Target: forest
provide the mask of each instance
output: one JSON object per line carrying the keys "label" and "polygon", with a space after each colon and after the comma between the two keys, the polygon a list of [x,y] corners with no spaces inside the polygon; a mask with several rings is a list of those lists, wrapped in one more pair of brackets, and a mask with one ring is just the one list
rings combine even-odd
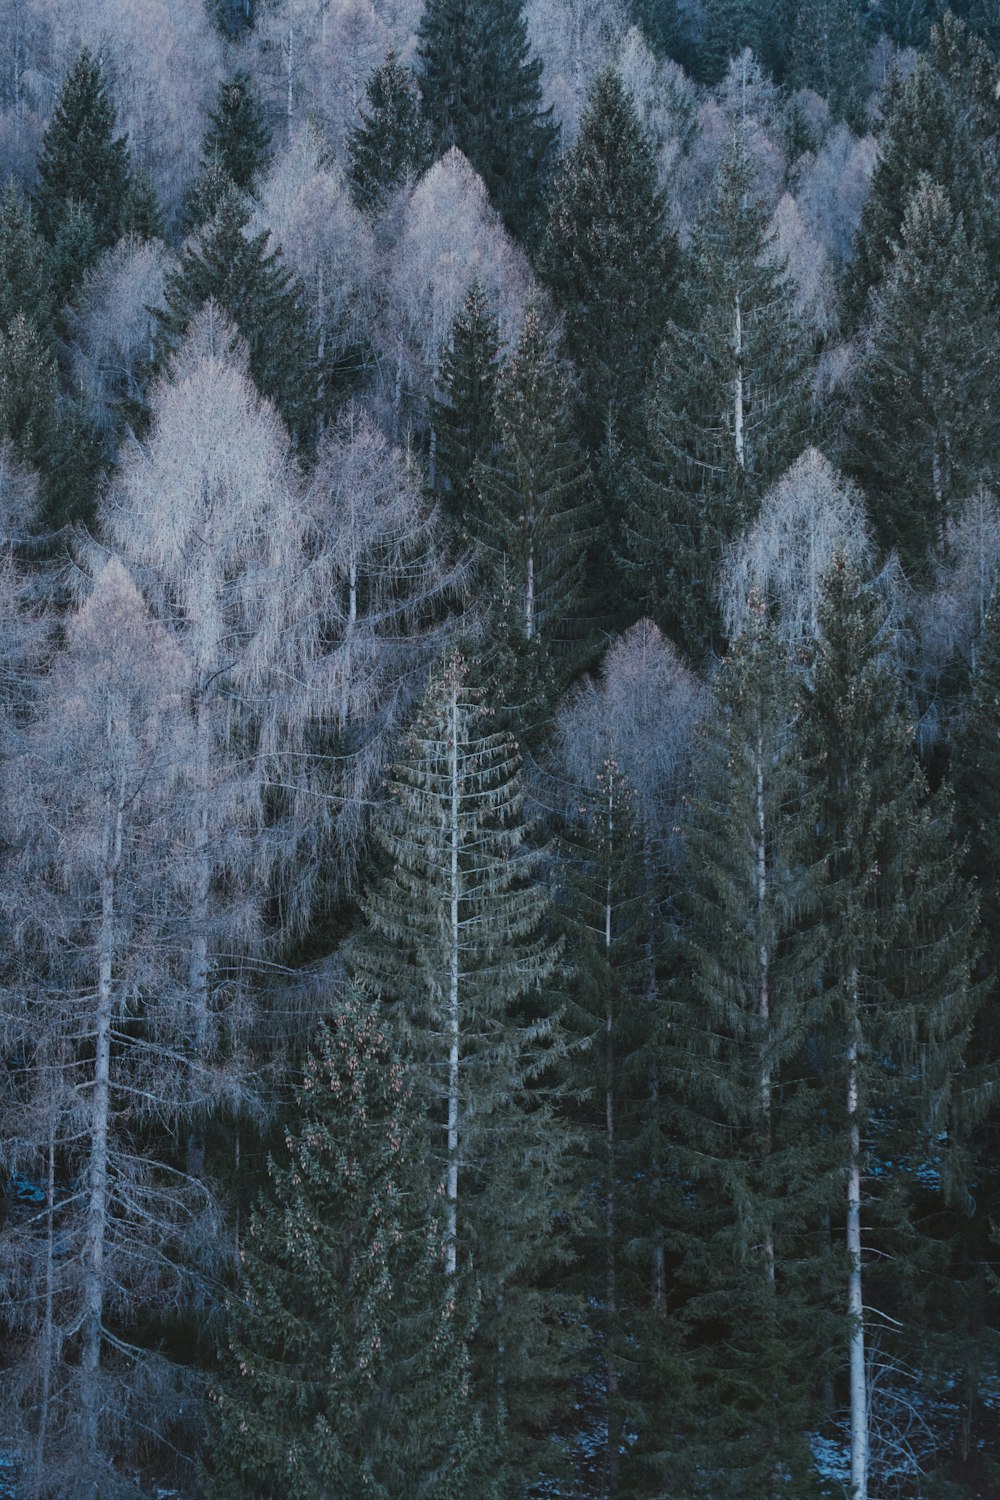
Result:
{"label": "forest", "polygon": [[990,0],[613,0],[0,0],[0,1498],[24,1500],[982,1500],[1000,1494],[1000,12]]}

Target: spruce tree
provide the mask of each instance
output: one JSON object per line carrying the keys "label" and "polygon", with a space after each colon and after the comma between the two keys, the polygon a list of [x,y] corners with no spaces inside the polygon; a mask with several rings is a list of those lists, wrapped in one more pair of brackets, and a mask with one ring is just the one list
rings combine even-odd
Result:
{"label": "spruce tree", "polygon": [[452,325],[449,341],[441,357],[438,382],[440,394],[431,401],[431,419],[433,439],[433,482],[444,509],[457,526],[467,526],[476,504],[476,468],[492,460],[497,431],[495,406],[499,360],[499,339],[497,323],[483,289],[476,281],[470,285],[463,304]]}
{"label": "spruce tree", "polygon": [[379,1500],[459,1500],[478,1488],[479,1436],[465,1404],[466,1358],[463,1331],[442,1270],[442,1231],[415,1127],[409,1077],[384,1014],[357,994],[348,991],[322,1026],[295,1097],[281,1161],[269,1163],[270,1182],[258,1201],[241,1254],[240,1283],[230,1303],[230,1329],[223,1363],[228,1379],[216,1393],[207,1492],[211,1499],[312,1500],[321,1493]]}
{"label": "spruce tree", "polygon": [[7,183],[0,208],[0,329],[6,329],[17,314],[23,314],[39,331],[50,328],[52,310],[48,246],[36,228],[33,210],[12,177]]}
{"label": "spruce tree", "polygon": [[250,217],[250,205],[231,189],[225,196],[216,215],[182,251],[179,266],[168,275],[164,289],[165,311],[159,312],[158,361],[161,365],[181,344],[196,313],[210,300],[223,310],[245,340],[249,349],[251,374],[260,392],[272,400],[287,426],[300,443],[310,444],[315,436],[319,381],[300,283],[282,266],[279,249],[268,249],[268,230],[252,236],[246,232]]}
{"label": "spruce tree", "polygon": [[716,576],[725,547],[754,516],[762,491],[788,466],[807,441],[809,415],[806,371],[809,343],[795,312],[792,288],[773,252],[766,207],[757,193],[755,172],[745,137],[738,130],[721,166],[714,201],[695,233],[683,290],[683,316],[669,323],[647,399],[646,412],[650,458],[631,478],[626,548],[636,598],[671,633],[678,630],[687,649],[696,659],[721,643],[716,597]]}
{"label": "spruce tree", "polygon": [[582,431],[589,449],[599,449],[610,427],[628,426],[631,410],[651,371],[654,355],[665,330],[675,276],[676,245],[664,226],[665,198],[658,188],[654,150],[618,72],[608,67],[594,81],[581,120],[579,137],[564,160],[553,192],[540,270],[564,316],[567,350],[580,372]]}
{"label": "spruce tree", "polygon": [[256,180],[267,164],[271,133],[254,81],[246,71],[240,70],[219,85],[216,106],[209,114],[209,123],[202,142],[200,173],[188,194],[185,206],[185,220],[190,229],[197,228],[212,218],[226,193],[233,188],[242,193],[250,193]]}
{"label": "spruce tree", "polygon": [[84,48],[67,74],[43,139],[38,165],[37,201],[41,228],[50,240],[54,239],[71,204],[89,214],[99,249],[114,244],[122,232],[122,217],[130,185],[129,149],[126,138],[116,135],[117,122],[98,61]]}
{"label": "spruce tree", "polygon": [[803,1041],[816,1017],[823,930],[818,919],[823,870],[808,846],[815,813],[795,729],[798,687],[760,595],[753,595],[745,629],[721,667],[711,710],[701,725],[685,839],[688,858],[682,902],[682,969],[663,1035],[664,1084],[675,1123],[671,1168],[685,1185],[668,1220],[676,1265],[673,1322],[681,1337],[673,1352],[674,1399],[665,1418],[640,1435],[636,1467],[659,1478],[657,1493],[739,1500],[796,1500],[819,1492],[805,1435],[815,1416],[821,1377],[835,1325],[824,1289],[834,1272],[816,1231],[831,1191],[816,1133],[814,1096],[801,1060]]}
{"label": "spruce tree", "polygon": [[947,83],[926,54],[921,57],[909,78],[892,77],[884,105],[884,125],[879,138],[879,156],[864,203],[845,292],[845,310],[854,323],[862,318],[870,290],[883,281],[900,238],[905,212],[920,174],[924,173],[947,192],[953,212],[961,213],[967,237],[974,241],[981,233],[986,209],[982,160],[966,119]]}
{"label": "spruce tree", "polygon": [[422,114],[421,100],[413,72],[399,62],[397,54],[390,50],[382,64],[371,73],[366,82],[364,102],[360,109],[360,123],[351,130],[347,138],[348,176],[355,205],[363,212],[378,212],[395,190],[417,175],[427,162],[429,154],[429,138]]}
{"label": "spruce tree", "polygon": [[538,880],[539,855],[527,846],[516,750],[508,735],[491,730],[488,714],[469,687],[466,663],[454,656],[434,678],[389,787],[389,800],[376,817],[373,831],[384,865],[363,903],[365,931],[348,951],[348,965],[364,989],[381,997],[415,1059],[417,1097],[424,1111],[426,1160],[445,1187],[437,1201],[445,1219],[443,1279],[461,1320],[477,1323],[471,1342],[470,1403],[496,1456],[484,1496],[520,1497],[535,1479],[566,1376],[571,1337],[565,1297],[549,1274],[565,1254],[569,1137],[557,1111],[558,1065],[566,1044],[552,994],[559,952],[546,930],[547,899]]}
{"label": "spruce tree", "polygon": [[915,1206],[922,1174],[930,1173],[938,1202],[961,1175],[958,1115],[972,1112],[959,1080],[978,998],[969,980],[975,949],[975,902],[950,839],[951,801],[946,789],[929,798],[899,705],[899,685],[881,658],[885,613],[874,593],[840,560],[832,570],[820,619],[821,639],[804,710],[802,742],[815,770],[816,855],[824,860],[822,991],[825,1014],[811,1045],[823,1110],[822,1132],[846,1200],[840,1212],[847,1248],[844,1295],[850,1417],[853,1495],[866,1500],[872,1461],[867,1346],[875,1319],[886,1360],[903,1351],[926,1359],[938,1308],[917,1277],[937,1247],[921,1228]]}
{"label": "spruce tree", "polygon": [[476,471],[480,502],[468,525],[479,544],[495,599],[503,595],[501,638],[521,661],[519,672],[511,674],[512,662],[506,660],[500,678],[509,706],[521,695],[519,723],[524,734],[537,727],[537,718],[556,684],[543,681],[561,656],[564,680],[571,663],[571,644],[580,631],[579,616],[587,534],[589,476],[572,428],[568,385],[539,312],[529,308],[517,345],[499,373],[496,403],[496,442],[494,452]]}
{"label": "spruce tree", "polygon": [[813,89],[827,101],[835,118],[844,119],[860,134],[865,128],[867,48],[857,7],[853,0],[800,0],[793,20],[789,81],[797,87]]}
{"label": "spruce tree", "polygon": [[927,575],[932,550],[941,551],[959,506],[981,482],[995,483],[1000,476],[996,455],[1000,436],[1000,328],[988,312],[990,271],[983,252],[969,237],[945,190],[921,174],[903,219],[899,247],[873,300],[869,344],[861,363],[849,433],[851,467],[869,496],[879,538],[885,549],[896,548],[907,574],[916,580]]}

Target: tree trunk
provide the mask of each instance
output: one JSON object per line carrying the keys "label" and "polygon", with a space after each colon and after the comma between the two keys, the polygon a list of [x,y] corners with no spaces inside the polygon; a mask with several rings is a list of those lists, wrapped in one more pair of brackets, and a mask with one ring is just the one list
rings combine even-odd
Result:
{"label": "tree trunk", "polygon": [[459,846],[460,840],[458,754],[458,707],[457,692],[453,687],[450,705],[449,775],[451,791],[450,824],[450,902],[448,1023],[449,1043],[448,1116],[447,1217],[446,1267],[449,1275],[454,1275],[457,1267],[457,1217],[459,1162],[459,1065],[460,1061],[459,928]]}
{"label": "tree trunk", "polygon": [[[757,831],[756,859],[758,916],[762,935],[758,951],[758,1013],[761,1024],[761,1044],[767,1048],[767,1028],[770,1016],[769,967],[769,952],[763,934],[768,888],[767,855],[767,825],[765,799],[764,748],[762,737],[759,733],[755,749],[756,763],[756,784],[755,788]],[[761,1063],[760,1090],[762,1117],[762,1153],[766,1160],[771,1151],[772,1129],[772,1083],[771,1072],[765,1056]],[[775,1280],[774,1227],[769,1223],[765,1230],[763,1249],[768,1278],[773,1285]]]}
{"label": "tree trunk", "polygon": [[[209,978],[208,933],[211,880],[211,856],[209,832],[209,812],[210,722],[204,691],[200,689],[195,714],[196,730],[193,846],[192,850],[193,882],[191,914],[192,930],[189,976],[190,1000],[192,1015],[192,1055],[196,1078],[207,1059],[209,1028]],[[195,1178],[203,1174],[205,1148],[203,1120],[197,1113],[188,1136],[186,1155],[187,1172]]]}
{"label": "tree trunk", "polygon": [[869,1443],[862,1274],[860,1087],[859,1075],[860,1057],[858,1002],[858,978],[855,971],[850,978],[852,1009],[851,1024],[853,1032],[848,1049],[847,1110],[850,1133],[846,1238],[849,1261],[848,1304],[850,1351],[851,1500],[867,1500],[868,1486]]}
{"label": "tree trunk", "polygon": [[54,1281],[55,1267],[54,1244],[55,1168],[55,1081],[53,1080],[53,1097],[50,1101],[49,1135],[47,1156],[45,1293],[41,1350],[41,1388],[39,1400],[39,1416],[35,1444],[34,1471],[32,1489],[34,1500],[40,1500],[44,1478],[51,1389],[51,1377],[54,1358]]}
{"label": "tree trunk", "polygon": [[[617,1208],[615,1094],[615,1043],[612,987],[608,986],[605,1017],[605,1117],[606,1139],[606,1336],[607,1428],[606,1491],[610,1496],[616,1493],[619,1466],[620,1420],[618,1409],[619,1381],[617,1361],[618,1332],[617,1313],[616,1212]],[[613,874],[609,857],[604,914],[605,952],[609,962],[613,936]],[[614,823],[614,775],[608,774],[608,851],[613,843]]]}
{"label": "tree trunk", "polygon": [[735,302],[734,348],[735,366],[734,389],[734,441],[737,466],[741,470],[745,470],[744,403],[743,331],[740,295],[737,291]]}

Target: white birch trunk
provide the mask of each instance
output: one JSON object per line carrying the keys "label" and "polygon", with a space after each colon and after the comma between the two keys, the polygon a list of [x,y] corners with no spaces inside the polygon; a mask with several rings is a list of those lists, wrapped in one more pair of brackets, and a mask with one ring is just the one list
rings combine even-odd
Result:
{"label": "white birch trunk", "polygon": [[[191,903],[192,934],[188,977],[192,1018],[192,1056],[196,1072],[207,1059],[209,1028],[209,969],[208,936],[211,882],[211,855],[209,831],[209,810],[210,718],[203,690],[199,690],[198,702],[195,710],[196,742],[195,750],[194,821],[192,844],[193,877]],[[199,1121],[189,1131],[187,1146],[187,1171],[194,1177],[201,1177],[204,1161],[204,1133]]]}
{"label": "white birch trunk", "polygon": [[744,404],[743,331],[741,301],[739,292],[737,292],[735,302],[734,345],[735,368],[734,389],[734,439],[736,462],[741,471],[745,469]]}
{"label": "white birch trunk", "polygon": [[[123,814],[121,803],[114,807],[109,800],[106,812],[103,871],[101,877],[101,916],[98,946],[98,977],[92,1105],[89,1131],[90,1160],[86,1231],[82,1266],[81,1383],[84,1447],[88,1472],[95,1475],[99,1452],[99,1393],[105,1281],[104,1262],[107,1228],[110,1110],[110,1065],[113,1010],[113,973],[116,882],[122,850]],[[89,1489],[96,1500],[100,1490],[95,1477]]]}
{"label": "white birch trunk", "polygon": [[525,607],[525,635],[527,640],[532,640],[535,632],[535,562],[533,549],[529,548],[527,560],[527,573]]}
{"label": "white birch trunk", "polygon": [[[606,1079],[605,1114],[607,1159],[606,1218],[606,1255],[607,1347],[606,1370],[608,1413],[608,1432],[606,1485],[609,1495],[617,1489],[619,1434],[616,1404],[619,1388],[617,1360],[616,1171],[616,1125],[614,1105],[615,1047],[612,993],[609,986],[605,1017]],[[604,919],[605,955],[610,958],[613,932],[613,873],[609,862],[606,880]],[[614,827],[614,776],[608,771],[608,844],[610,849]]]}
{"label": "white birch trunk", "polygon": [[851,1500],[867,1500],[868,1490],[869,1443],[862,1274],[861,1184],[860,1085],[859,1079],[860,1053],[858,1034],[858,979],[855,971],[850,978],[852,1008],[851,1024],[854,1032],[848,1048],[847,1107],[850,1134],[846,1233],[849,1265],[848,1310],[849,1316],[850,1362]]}
{"label": "white birch trunk", "polygon": [[[764,748],[762,736],[758,734],[756,746],[756,784],[755,788],[757,833],[756,855],[758,915],[762,930],[765,917],[768,885],[767,866],[767,828],[765,799]],[[762,1043],[767,1046],[767,1025],[770,1015],[769,970],[769,951],[762,934],[758,952],[758,1012],[762,1025]],[[761,1064],[760,1087],[764,1152],[766,1156],[770,1154],[772,1136],[772,1081],[770,1069],[765,1059]],[[775,1279],[775,1263],[773,1226],[769,1224],[766,1229],[763,1248],[768,1278],[773,1283]]]}
{"label": "white birch trunk", "polygon": [[450,824],[450,903],[448,1019],[449,1046],[448,1108],[447,1223],[446,1269],[449,1275],[454,1275],[457,1268],[457,1220],[459,1165],[459,1068],[460,1063],[459,922],[459,842],[458,707],[457,692],[453,686],[450,707],[449,777],[451,789]]}
{"label": "white birch trunk", "polygon": [[53,1099],[49,1123],[49,1134],[47,1155],[45,1292],[41,1350],[41,1384],[38,1425],[35,1442],[34,1471],[32,1483],[33,1500],[39,1500],[43,1492],[51,1390],[51,1379],[54,1356],[54,1283],[55,1267],[54,1244],[55,1168],[56,1139],[55,1128],[55,1108]]}
{"label": "white birch trunk", "polygon": [[293,87],[294,24],[290,17],[288,29],[287,52],[287,117],[290,123],[294,110]]}

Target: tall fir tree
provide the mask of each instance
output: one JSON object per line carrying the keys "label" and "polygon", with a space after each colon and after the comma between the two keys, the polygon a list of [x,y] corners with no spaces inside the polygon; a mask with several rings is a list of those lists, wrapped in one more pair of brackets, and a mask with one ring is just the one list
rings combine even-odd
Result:
{"label": "tall fir tree", "polygon": [[67,74],[43,138],[38,164],[37,200],[40,226],[50,240],[54,239],[71,204],[89,214],[98,248],[110,247],[119,238],[131,180],[128,139],[118,134],[114,108],[108,94],[99,62],[84,47]]}
{"label": "tall fir tree", "polygon": [[882,658],[885,608],[841,558],[830,575],[820,621],[821,637],[803,716],[803,744],[816,769],[816,855],[826,861],[822,985],[825,1016],[812,1044],[823,1107],[823,1135],[846,1200],[837,1216],[845,1234],[844,1297],[853,1495],[867,1500],[878,1414],[869,1380],[870,1339],[877,1327],[883,1361],[896,1362],[900,1353],[927,1360],[938,1313],[926,1273],[936,1248],[917,1208],[923,1177],[939,1202],[962,1176],[959,1116],[972,1110],[961,1084],[965,1052],[980,994],[971,985],[970,968],[975,951],[976,906],[950,835],[952,812],[947,788],[929,798],[899,703],[899,684]]}
{"label": "tall fir tree", "polygon": [[499,336],[497,322],[483,288],[475,281],[468,289],[463,305],[453,321],[449,341],[442,354],[438,378],[439,393],[431,402],[432,452],[432,481],[445,512],[458,527],[468,526],[476,505],[476,466],[491,462],[497,437],[496,397],[499,368]]}
{"label": "tall fir tree", "polygon": [[381,997],[415,1059],[417,1096],[425,1113],[425,1156],[445,1188],[437,1202],[445,1218],[445,1278],[460,1318],[477,1324],[471,1342],[470,1403],[496,1456],[484,1496],[521,1497],[544,1466],[552,1414],[564,1393],[572,1342],[566,1298],[551,1273],[566,1253],[569,1136],[558,1112],[559,1061],[567,1046],[553,995],[560,955],[546,929],[548,900],[538,879],[539,856],[527,846],[517,754],[510,736],[490,730],[487,713],[468,686],[468,667],[455,656],[435,676],[373,827],[384,865],[363,903],[365,929],[348,952],[349,967],[364,990]]}
{"label": "tall fir tree", "polygon": [[541,273],[565,317],[566,346],[580,373],[582,431],[588,448],[598,450],[610,428],[628,427],[634,404],[650,373],[656,349],[665,331],[677,264],[677,247],[665,224],[665,197],[658,187],[655,153],[619,73],[609,66],[594,80],[580,124],[579,136],[563,162],[553,192],[540,264]]}
{"label": "tall fir tree", "polygon": [[573,431],[568,382],[552,347],[552,339],[537,309],[528,309],[517,345],[499,373],[496,402],[496,441],[493,454],[476,470],[479,504],[468,525],[479,542],[499,619],[494,621],[494,642],[501,647],[501,666],[496,674],[509,707],[515,710],[520,732],[528,739],[537,733],[573,666],[573,645],[579,650],[585,555],[588,540],[589,474]]}
{"label": "tall fir tree", "polygon": [[215,108],[209,112],[209,123],[202,142],[200,172],[188,193],[185,205],[185,220],[189,228],[196,229],[214,216],[227,192],[234,188],[242,193],[250,193],[267,164],[272,135],[254,80],[246,71],[240,70],[220,84]]}
{"label": "tall fir tree", "polygon": [[816,1019],[823,934],[819,914],[823,869],[808,847],[814,810],[796,733],[798,687],[761,595],[753,595],[744,629],[720,669],[712,705],[701,726],[687,822],[681,977],[663,1029],[663,1080],[675,1124],[671,1174],[684,1185],[672,1207],[670,1253],[676,1264],[673,1301],[674,1347],[664,1351],[676,1396],[665,1419],[641,1433],[634,1460],[639,1473],[657,1477],[657,1494],[739,1500],[776,1500],[820,1493],[805,1434],[816,1415],[821,1376],[836,1326],[825,1290],[835,1272],[816,1230],[830,1195],[829,1169],[817,1139],[813,1093],[801,1057],[804,1039]]}
{"label": "tall fir tree", "polygon": [[920,174],[905,212],[898,248],[871,305],[872,321],[858,376],[848,435],[851,468],[870,498],[877,535],[885,549],[896,548],[909,578],[927,577],[934,553],[941,554],[960,505],[981,482],[996,483],[1000,476],[996,447],[1000,441],[1000,323],[989,307],[991,271],[980,245],[971,240],[945,189]]}
{"label": "tall fir tree", "polygon": [[159,324],[157,360],[161,366],[181,344],[197,312],[210,300],[230,318],[249,348],[251,374],[260,392],[272,401],[298,443],[308,445],[315,440],[320,381],[300,283],[281,263],[280,250],[268,248],[269,231],[247,234],[251,207],[232,189],[224,197],[214,218],[183,249],[178,267],[167,275],[164,292],[165,309],[155,311]]}
{"label": "tall fir tree", "polygon": [[495,207],[512,233],[521,240],[529,239],[537,229],[558,141],[558,129],[542,102],[541,61],[532,56],[522,0],[427,0],[418,31],[418,79],[434,158],[457,146],[484,180]]}
{"label": "tall fir tree", "polygon": [[50,328],[53,310],[48,247],[37,229],[31,206],[14,180],[9,179],[0,206],[0,328],[7,328],[18,313],[22,314],[38,329],[44,331]]}
{"label": "tall fir tree", "polygon": [[810,343],[795,311],[793,290],[773,249],[766,206],[758,194],[755,170],[744,134],[737,130],[720,168],[714,200],[694,236],[683,289],[683,316],[669,323],[647,399],[648,459],[630,477],[626,551],[634,582],[631,592],[668,632],[679,631],[689,654],[699,659],[721,643],[715,580],[725,547],[755,514],[761,493],[805,447],[809,426],[807,367]]}
{"label": "tall fir tree", "polygon": [[795,12],[790,52],[789,81],[800,88],[811,88],[827,101],[835,118],[844,119],[860,134],[866,127],[866,103],[867,47],[857,6],[852,0],[801,0]]}
{"label": "tall fir tree", "polygon": [[306,1062],[285,1135],[283,1159],[269,1164],[270,1183],[258,1202],[241,1252],[240,1283],[230,1302],[230,1325],[224,1363],[229,1378],[215,1394],[207,1489],[210,1499],[311,1500],[320,1493],[384,1500],[458,1500],[475,1490],[484,1456],[479,1434],[466,1406],[467,1359],[463,1334],[442,1270],[443,1232],[414,1124],[411,1085],[385,1017],[377,1006],[350,991],[336,1002]]}
{"label": "tall fir tree", "polygon": [[347,139],[348,175],[355,204],[362,212],[373,213],[382,209],[393,192],[418,175],[428,161],[430,153],[429,134],[423,118],[421,98],[413,72],[398,61],[398,55],[390,50],[383,63],[370,74],[366,82],[364,102],[360,108],[360,121],[350,132]]}

